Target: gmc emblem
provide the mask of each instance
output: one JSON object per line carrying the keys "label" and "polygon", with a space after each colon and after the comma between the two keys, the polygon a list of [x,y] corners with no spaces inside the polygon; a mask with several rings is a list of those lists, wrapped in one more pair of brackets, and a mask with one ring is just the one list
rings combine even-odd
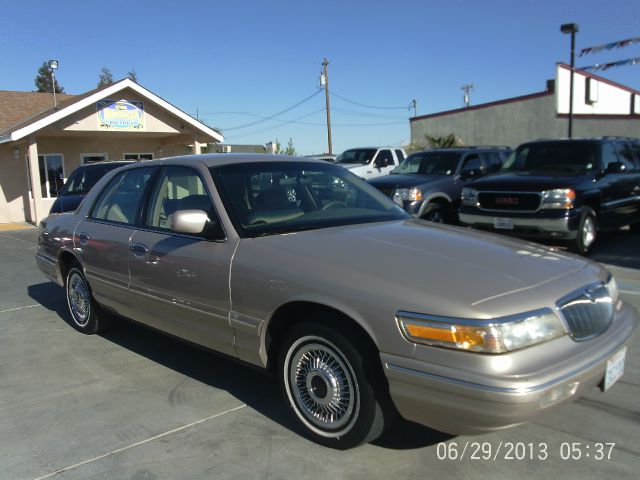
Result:
{"label": "gmc emblem", "polygon": [[495,199],[495,204],[498,205],[508,205],[515,206],[519,204],[519,198],[515,197],[500,197]]}

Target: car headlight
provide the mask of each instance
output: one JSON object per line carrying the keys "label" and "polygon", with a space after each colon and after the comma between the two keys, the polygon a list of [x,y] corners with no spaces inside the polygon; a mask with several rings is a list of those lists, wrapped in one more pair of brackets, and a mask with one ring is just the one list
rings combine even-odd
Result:
{"label": "car headlight", "polygon": [[555,315],[551,309],[543,309],[512,316],[489,320],[475,320],[433,316],[403,312],[397,313],[397,319],[403,335],[412,342],[461,350],[486,353],[504,353],[547,341],[565,335],[566,331],[560,319]]}
{"label": "car headlight", "polygon": [[474,207],[478,206],[478,191],[472,188],[466,187],[462,189],[461,198],[461,204],[468,206],[474,206]]}
{"label": "car headlight", "polygon": [[573,207],[576,196],[574,189],[554,189],[552,190],[548,190],[543,192],[542,208],[547,209],[569,209]]}
{"label": "car headlight", "polygon": [[423,196],[421,190],[417,188],[398,188],[394,193],[393,200],[398,204],[402,205],[404,200],[411,201],[419,201],[423,200]]}

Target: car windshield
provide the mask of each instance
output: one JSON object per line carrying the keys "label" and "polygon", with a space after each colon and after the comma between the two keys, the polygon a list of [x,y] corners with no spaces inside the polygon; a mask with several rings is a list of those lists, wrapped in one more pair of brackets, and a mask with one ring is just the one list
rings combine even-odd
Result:
{"label": "car windshield", "polygon": [[534,174],[542,174],[554,176],[571,175],[581,175],[595,170],[598,165],[598,145],[594,142],[541,142],[522,145],[515,150],[505,162],[501,171],[506,172],[518,172]]}
{"label": "car windshield", "polygon": [[70,175],[61,192],[61,195],[70,195],[85,194],[108,172],[122,165],[114,164],[110,164],[108,165],[103,165],[87,167],[81,167],[77,169]]}
{"label": "car windshield", "polygon": [[370,163],[378,149],[363,148],[365,149],[355,149],[347,150],[341,154],[336,158],[336,163],[347,164],[366,164]]}
{"label": "car windshield", "polygon": [[332,165],[306,162],[255,162],[212,167],[211,172],[226,209],[241,237],[252,237],[355,224],[400,220],[410,218],[408,214],[376,189],[343,168]]}
{"label": "car windshield", "polygon": [[423,152],[412,154],[403,161],[390,174],[409,174],[432,175],[451,175],[455,174],[461,154],[456,152],[447,152],[434,151],[430,152]]}

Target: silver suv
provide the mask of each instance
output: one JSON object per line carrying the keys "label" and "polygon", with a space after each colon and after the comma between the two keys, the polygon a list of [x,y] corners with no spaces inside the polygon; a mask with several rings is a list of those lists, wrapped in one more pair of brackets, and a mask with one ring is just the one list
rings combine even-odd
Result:
{"label": "silver suv", "polygon": [[76,213],[50,216],[41,223],[36,259],[41,271],[64,288],[73,325],[84,333],[97,333],[107,326],[109,310],[167,333],[272,371],[280,381],[285,401],[304,432],[319,443],[345,449],[378,437],[397,413],[407,419],[455,434],[480,433],[524,423],[539,413],[575,399],[598,385],[606,391],[622,376],[627,345],[639,321],[637,313],[619,297],[614,278],[599,264],[513,239],[415,221],[395,203],[345,169],[325,162],[287,157],[204,155],[135,164],[110,172],[92,189]]}

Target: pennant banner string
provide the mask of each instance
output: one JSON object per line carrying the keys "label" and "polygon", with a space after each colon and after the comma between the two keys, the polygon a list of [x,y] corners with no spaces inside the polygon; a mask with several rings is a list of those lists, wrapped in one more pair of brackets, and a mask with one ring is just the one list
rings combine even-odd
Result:
{"label": "pennant banner string", "polygon": [[608,63],[600,64],[596,64],[591,66],[578,68],[578,70],[589,71],[597,71],[601,70],[605,71],[611,68],[622,66],[631,65],[636,65],[640,64],[640,57],[635,58],[618,61]]}
{"label": "pennant banner string", "polygon": [[604,50],[611,50],[615,48],[623,48],[631,45],[640,42],[640,37],[635,37],[633,38],[627,39],[596,46],[592,47],[585,48],[581,50],[579,56],[598,53]]}

